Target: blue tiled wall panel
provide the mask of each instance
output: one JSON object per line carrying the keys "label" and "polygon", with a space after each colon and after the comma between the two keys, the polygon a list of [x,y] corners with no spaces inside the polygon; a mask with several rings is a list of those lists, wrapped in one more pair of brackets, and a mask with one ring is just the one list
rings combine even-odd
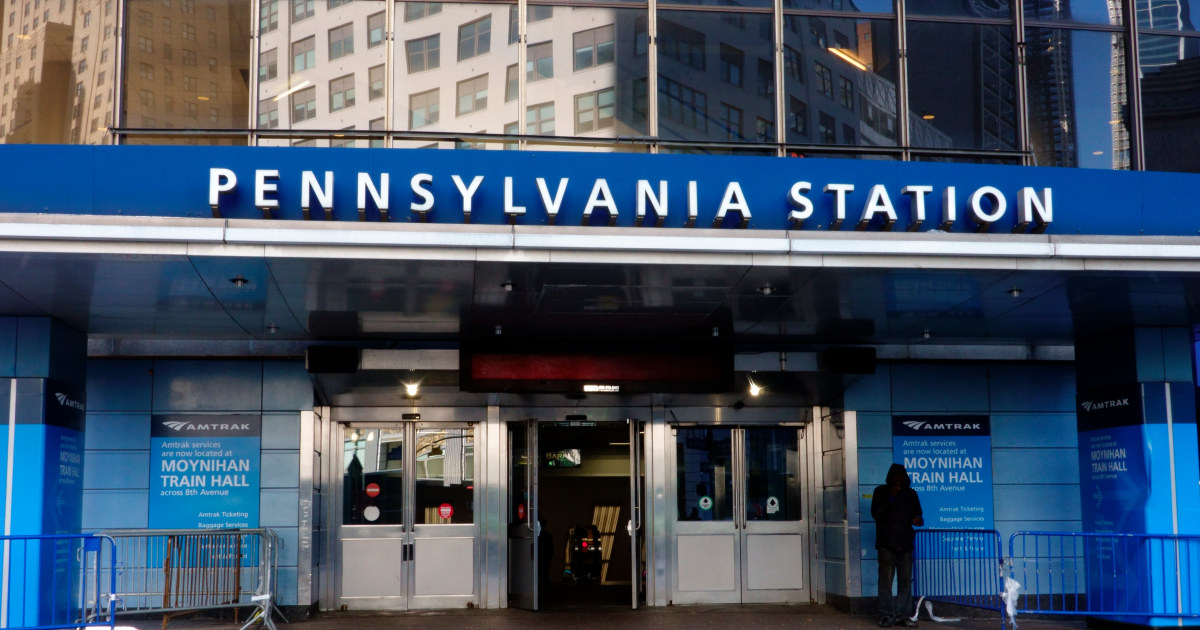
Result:
{"label": "blue tiled wall panel", "polygon": [[85,454],[84,481],[84,490],[111,489],[134,489],[147,490],[149,486],[149,453],[145,451],[92,451]]}
{"label": "blue tiled wall panel", "polygon": [[995,414],[991,415],[992,443],[993,449],[1015,447],[1077,448],[1078,443],[1077,422],[1075,413],[1054,414],[1034,413],[1032,414]]}
{"label": "blue tiled wall panel", "polygon": [[150,445],[150,416],[149,412],[133,413],[89,412],[86,418],[85,447],[88,451],[103,450],[147,450]]}
{"label": "blue tiled wall panel", "polygon": [[146,490],[90,490],[83,493],[83,531],[94,531],[106,529],[137,528],[146,528],[148,523],[148,495]]}
{"label": "blue tiled wall panel", "polygon": [[913,364],[894,368],[892,372],[892,411],[898,413],[927,412],[958,413],[986,413],[988,409],[988,377],[987,366],[971,364]]}
{"label": "blue tiled wall panel", "polygon": [[1075,395],[1075,380],[1073,368],[1060,364],[1021,364],[1017,365],[994,365],[989,368],[990,384],[990,410],[993,414],[1012,411],[1031,412],[1059,412],[1074,413]]}
{"label": "blue tiled wall panel", "polygon": [[16,375],[17,317],[0,317],[0,377],[11,377]]}
{"label": "blue tiled wall panel", "polygon": [[260,496],[260,526],[273,528],[282,527],[298,527],[298,491],[295,487],[291,489],[262,489]]}
{"label": "blue tiled wall panel", "polygon": [[276,590],[279,600],[279,605],[286,606],[297,605],[298,569],[294,566],[280,566],[277,573],[277,585]]}
{"label": "blue tiled wall panel", "polygon": [[152,389],[154,363],[149,360],[91,360],[88,364],[87,395],[87,407],[89,412],[106,411],[141,411],[148,412],[152,407],[151,393]]}
{"label": "blue tiled wall panel", "polygon": [[1164,328],[1163,333],[1164,361],[1164,380],[1178,382],[1194,382],[1193,368],[1192,345],[1194,341],[1194,331],[1190,328]]}
{"label": "blue tiled wall panel", "polygon": [[1031,448],[1027,449],[1011,448],[1002,449],[992,448],[993,485],[1004,485],[1023,484],[1033,486],[1039,486],[1043,484],[1071,484],[1077,486],[1079,482],[1079,466],[1076,449]]}
{"label": "blue tiled wall panel", "polygon": [[878,563],[876,556],[872,555],[870,559],[863,560],[861,567],[862,596],[873,597],[877,596],[878,573]]}
{"label": "blue tiled wall panel", "polygon": [[848,387],[844,395],[844,408],[848,410],[867,411],[887,411],[891,409],[891,365],[877,365],[875,374],[864,375]]}
{"label": "blue tiled wall panel", "polygon": [[280,548],[278,551],[278,560],[280,566],[296,566],[298,561],[297,558],[298,545],[297,541],[298,535],[298,528],[294,527],[275,527],[274,530],[279,538]]}
{"label": "blue tiled wall panel", "polygon": [[277,361],[265,361],[263,365],[263,392],[262,407],[263,411],[311,409],[313,405],[313,391],[310,377],[303,363],[298,361],[283,362]]}
{"label": "blue tiled wall panel", "polygon": [[1065,484],[1063,485],[994,485],[994,520],[1061,521],[1081,520],[1079,489],[1077,484]]}
{"label": "blue tiled wall panel", "polygon": [[262,382],[263,364],[259,361],[198,361],[156,361],[154,370],[153,393],[153,410],[157,413],[182,412],[260,412],[262,403]]}
{"label": "blue tiled wall panel", "polygon": [[1162,382],[1166,380],[1163,347],[1162,329],[1158,328],[1134,328],[1137,378],[1138,382]]}
{"label": "blue tiled wall panel", "polygon": [[[868,520],[864,520],[860,527],[860,536],[861,546],[860,557],[864,560],[875,560],[878,556],[875,548],[876,532],[876,527],[874,521]],[[869,519],[869,511],[865,515]]]}
{"label": "blue tiled wall panel", "polygon": [[890,450],[892,446],[891,424],[892,420],[892,414],[885,412],[859,412],[857,416],[858,428],[858,449],[871,448],[885,448]]}
{"label": "blue tiled wall panel", "polygon": [[299,452],[294,451],[290,452],[262,452],[260,462],[260,483],[262,488],[297,488],[299,484]]}
{"label": "blue tiled wall panel", "polygon": [[297,412],[269,412],[262,415],[262,449],[294,450],[299,448],[300,444],[299,424],[301,415]]}
{"label": "blue tiled wall panel", "polygon": [[[859,458],[859,487],[862,495],[869,495],[876,486],[884,483],[888,469],[894,462],[892,449],[890,445],[886,448],[860,449],[858,454]],[[869,516],[869,510],[862,513]],[[866,498],[868,508],[870,499]]]}

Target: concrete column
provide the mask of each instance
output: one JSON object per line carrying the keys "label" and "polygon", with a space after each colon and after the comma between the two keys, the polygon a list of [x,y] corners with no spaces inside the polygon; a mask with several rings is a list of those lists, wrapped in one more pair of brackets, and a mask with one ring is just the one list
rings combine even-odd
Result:
{"label": "concrete column", "polygon": [[[0,471],[3,506],[0,521],[5,535],[79,534],[82,510],[85,398],[86,336],[51,319],[39,317],[0,317],[0,427]],[[75,543],[55,540],[39,542],[11,541],[3,554],[9,570],[0,574],[0,618],[8,627],[70,623],[73,613],[69,604],[71,588],[77,585]]]}

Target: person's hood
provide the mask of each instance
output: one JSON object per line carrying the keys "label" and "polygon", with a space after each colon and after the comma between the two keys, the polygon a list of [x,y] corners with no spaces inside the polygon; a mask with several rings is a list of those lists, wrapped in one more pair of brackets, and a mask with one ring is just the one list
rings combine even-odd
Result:
{"label": "person's hood", "polygon": [[898,480],[901,487],[906,488],[910,486],[910,479],[905,467],[901,464],[895,462],[889,469],[886,478],[885,484],[891,486],[894,482],[894,480]]}

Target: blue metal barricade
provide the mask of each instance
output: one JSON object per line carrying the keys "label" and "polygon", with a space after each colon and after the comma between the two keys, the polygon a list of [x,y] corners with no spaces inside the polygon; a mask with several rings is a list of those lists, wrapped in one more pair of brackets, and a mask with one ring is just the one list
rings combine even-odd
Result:
{"label": "blue metal barricade", "polygon": [[914,598],[998,611],[1003,623],[1004,603],[1000,595],[1003,591],[1004,563],[1001,540],[996,530],[921,529],[916,532],[914,556],[913,587]]}
{"label": "blue metal barricade", "polygon": [[105,590],[101,583],[113,584],[116,553],[113,539],[107,536],[90,534],[67,535],[18,535],[0,536],[0,628],[13,628],[25,630],[52,630],[89,626],[115,628],[115,621],[112,608],[116,595],[110,590]]}
{"label": "blue metal barricade", "polygon": [[1050,532],[1018,531],[1009,538],[1009,555],[1013,578],[1020,582],[1024,592],[1018,600],[1017,612],[1050,615],[1085,615],[1116,618],[1134,622],[1151,619],[1200,617],[1200,536],[1183,536],[1140,534]]}

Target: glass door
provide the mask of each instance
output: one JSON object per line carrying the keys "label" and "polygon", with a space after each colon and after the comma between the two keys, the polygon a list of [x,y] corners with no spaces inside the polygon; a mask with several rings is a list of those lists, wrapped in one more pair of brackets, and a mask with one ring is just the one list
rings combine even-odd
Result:
{"label": "glass door", "polygon": [[405,500],[408,493],[406,486],[405,455],[407,425],[358,426],[342,425],[342,478],[340,538],[340,604],[351,609],[402,610],[408,607],[409,578],[406,565],[410,552],[409,530],[406,526]]}
{"label": "glass door", "polygon": [[805,580],[806,541],[803,537],[800,498],[799,433],[794,427],[738,428],[710,427],[678,427],[675,431],[676,462],[675,589],[672,600],[677,603],[745,603],[809,601]]}
{"label": "glass door", "polygon": [[509,592],[510,606],[529,610],[538,610],[539,545],[538,540],[540,529],[538,518],[538,428],[536,420],[508,423],[509,447],[510,460],[508,485],[510,499],[508,511],[509,564]]}
{"label": "glass door", "polygon": [[474,485],[475,469],[473,424],[465,423],[411,423],[342,425],[342,479],[340,537],[340,604],[350,609],[394,610],[459,607],[475,602],[477,556]]}

